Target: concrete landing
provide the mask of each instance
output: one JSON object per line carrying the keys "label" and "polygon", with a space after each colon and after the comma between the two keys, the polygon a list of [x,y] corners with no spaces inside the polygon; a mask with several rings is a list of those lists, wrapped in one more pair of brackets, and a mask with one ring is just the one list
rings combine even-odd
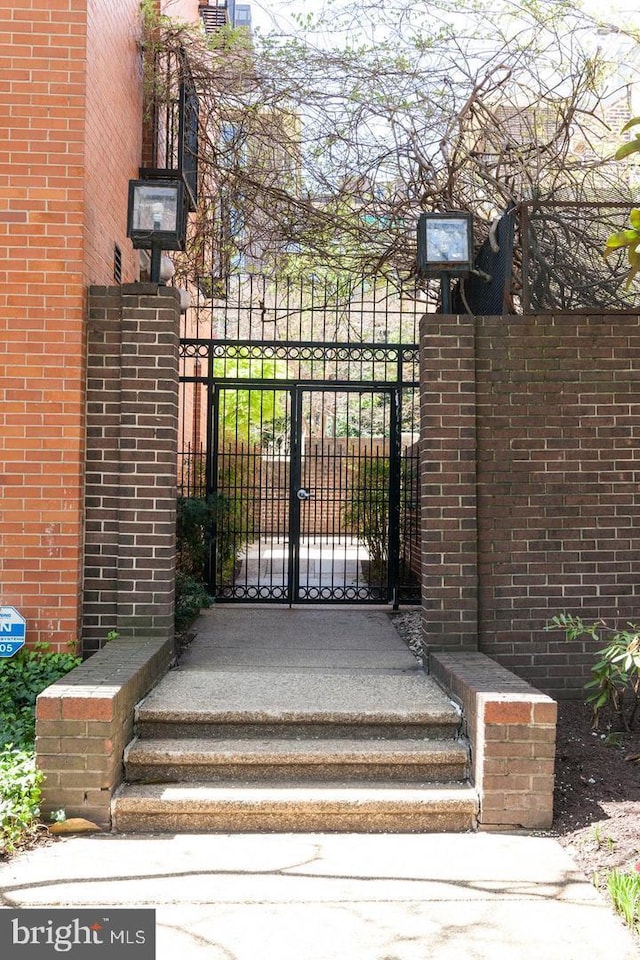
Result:
{"label": "concrete landing", "polygon": [[196,622],[197,640],[184,656],[184,667],[190,669],[215,666],[219,669],[259,668],[296,669],[303,665],[306,670],[330,668],[341,669],[354,666],[371,670],[386,669],[421,673],[418,663],[394,628],[386,609],[312,606],[289,608],[278,605],[247,605],[217,604],[209,610],[203,612]]}
{"label": "concrete landing", "polygon": [[179,711],[184,718],[238,719],[238,714],[256,719],[322,717],[359,723],[375,717],[398,721],[411,717],[414,723],[428,719],[457,724],[460,714],[436,683],[426,676],[383,610],[302,609],[218,606],[202,615],[196,623],[197,639],[183,655],[179,668],[170,672],[142,704],[140,719],[168,719]]}

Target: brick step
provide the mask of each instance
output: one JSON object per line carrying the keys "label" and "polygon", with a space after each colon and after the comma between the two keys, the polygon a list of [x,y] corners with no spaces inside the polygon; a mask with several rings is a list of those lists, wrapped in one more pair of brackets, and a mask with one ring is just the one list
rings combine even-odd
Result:
{"label": "brick step", "polygon": [[237,740],[135,739],[125,751],[125,779],[130,782],[165,783],[172,782],[236,780],[287,781],[293,777],[301,781],[335,781],[354,780],[371,781],[440,782],[461,781],[467,776],[468,750],[465,742],[458,740],[365,739],[360,737],[354,740],[324,739],[293,740],[255,739]]}
{"label": "brick step", "polygon": [[443,786],[431,784],[301,784],[293,782],[287,785],[194,783],[190,784],[127,784],[120,788],[112,803],[113,829],[117,832],[367,832],[464,832],[476,829],[479,801],[475,790],[464,784]]}

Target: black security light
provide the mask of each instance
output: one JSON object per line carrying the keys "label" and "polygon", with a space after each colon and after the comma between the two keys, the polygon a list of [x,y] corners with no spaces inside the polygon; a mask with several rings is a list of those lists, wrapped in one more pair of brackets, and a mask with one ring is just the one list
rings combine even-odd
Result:
{"label": "black security light", "polygon": [[424,277],[440,276],[442,290],[442,313],[450,313],[450,277],[468,276],[473,260],[473,223],[471,214],[463,211],[452,211],[444,213],[423,213],[419,216],[417,232],[417,259],[418,273]]}
{"label": "black security light", "polygon": [[184,248],[186,219],[184,195],[184,185],[181,179],[159,179],[150,178],[129,181],[127,236],[131,238],[134,248],[151,250],[151,282],[160,283],[160,264],[163,250],[179,250]]}

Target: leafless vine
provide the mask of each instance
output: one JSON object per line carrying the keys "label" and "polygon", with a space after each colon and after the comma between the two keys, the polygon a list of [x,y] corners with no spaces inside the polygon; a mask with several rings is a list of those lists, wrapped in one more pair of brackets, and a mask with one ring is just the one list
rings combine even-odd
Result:
{"label": "leafless vine", "polygon": [[[190,249],[181,269],[186,276],[223,274],[235,261],[247,269],[303,270],[324,268],[338,272],[408,276],[415,268],[415,222],[421,210],[472,210],[480,243],[494,219],[510,201],[543,203],[629,197],[620,165],[611,160],[632,74],[616,76],[617,54],[608,49],[606,32],[597,35],[595,21],[564,3],[498,0],[461,5],[443,0],[427,3],[408,0],[337,0],[296,34],[249,38],[229,30],[209,37],[165,21],[153,24],[155,49],[185,48],[201,99],[200,206],[193,219]],[[572,260],[571,223],[562,243],[539,253],[564,260],[566,268],[583,269]]]}

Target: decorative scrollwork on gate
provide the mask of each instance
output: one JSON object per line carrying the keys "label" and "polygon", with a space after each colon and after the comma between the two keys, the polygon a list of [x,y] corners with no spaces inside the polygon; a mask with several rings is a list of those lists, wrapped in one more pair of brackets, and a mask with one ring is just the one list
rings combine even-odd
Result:
{"label": "decorative scrollwork on gate", "polygon": [[[219,369],[214,366],[214,379],[269,379],[260,368],[261,364],[280,361],[286,364],[294,364],[293,368],[278,368],[278,379],[323,381],[340,379],[351,382],[369,382],[378,380],[401,382],[408,386],[417,384],[418,345],[336,344],[315,344],[292,342],[285,343],[269,341],[255,342],[186,339],[181,341],[181,360],[218,361]],[[314,365],[312,372],[306,373],[300,365]]]}

